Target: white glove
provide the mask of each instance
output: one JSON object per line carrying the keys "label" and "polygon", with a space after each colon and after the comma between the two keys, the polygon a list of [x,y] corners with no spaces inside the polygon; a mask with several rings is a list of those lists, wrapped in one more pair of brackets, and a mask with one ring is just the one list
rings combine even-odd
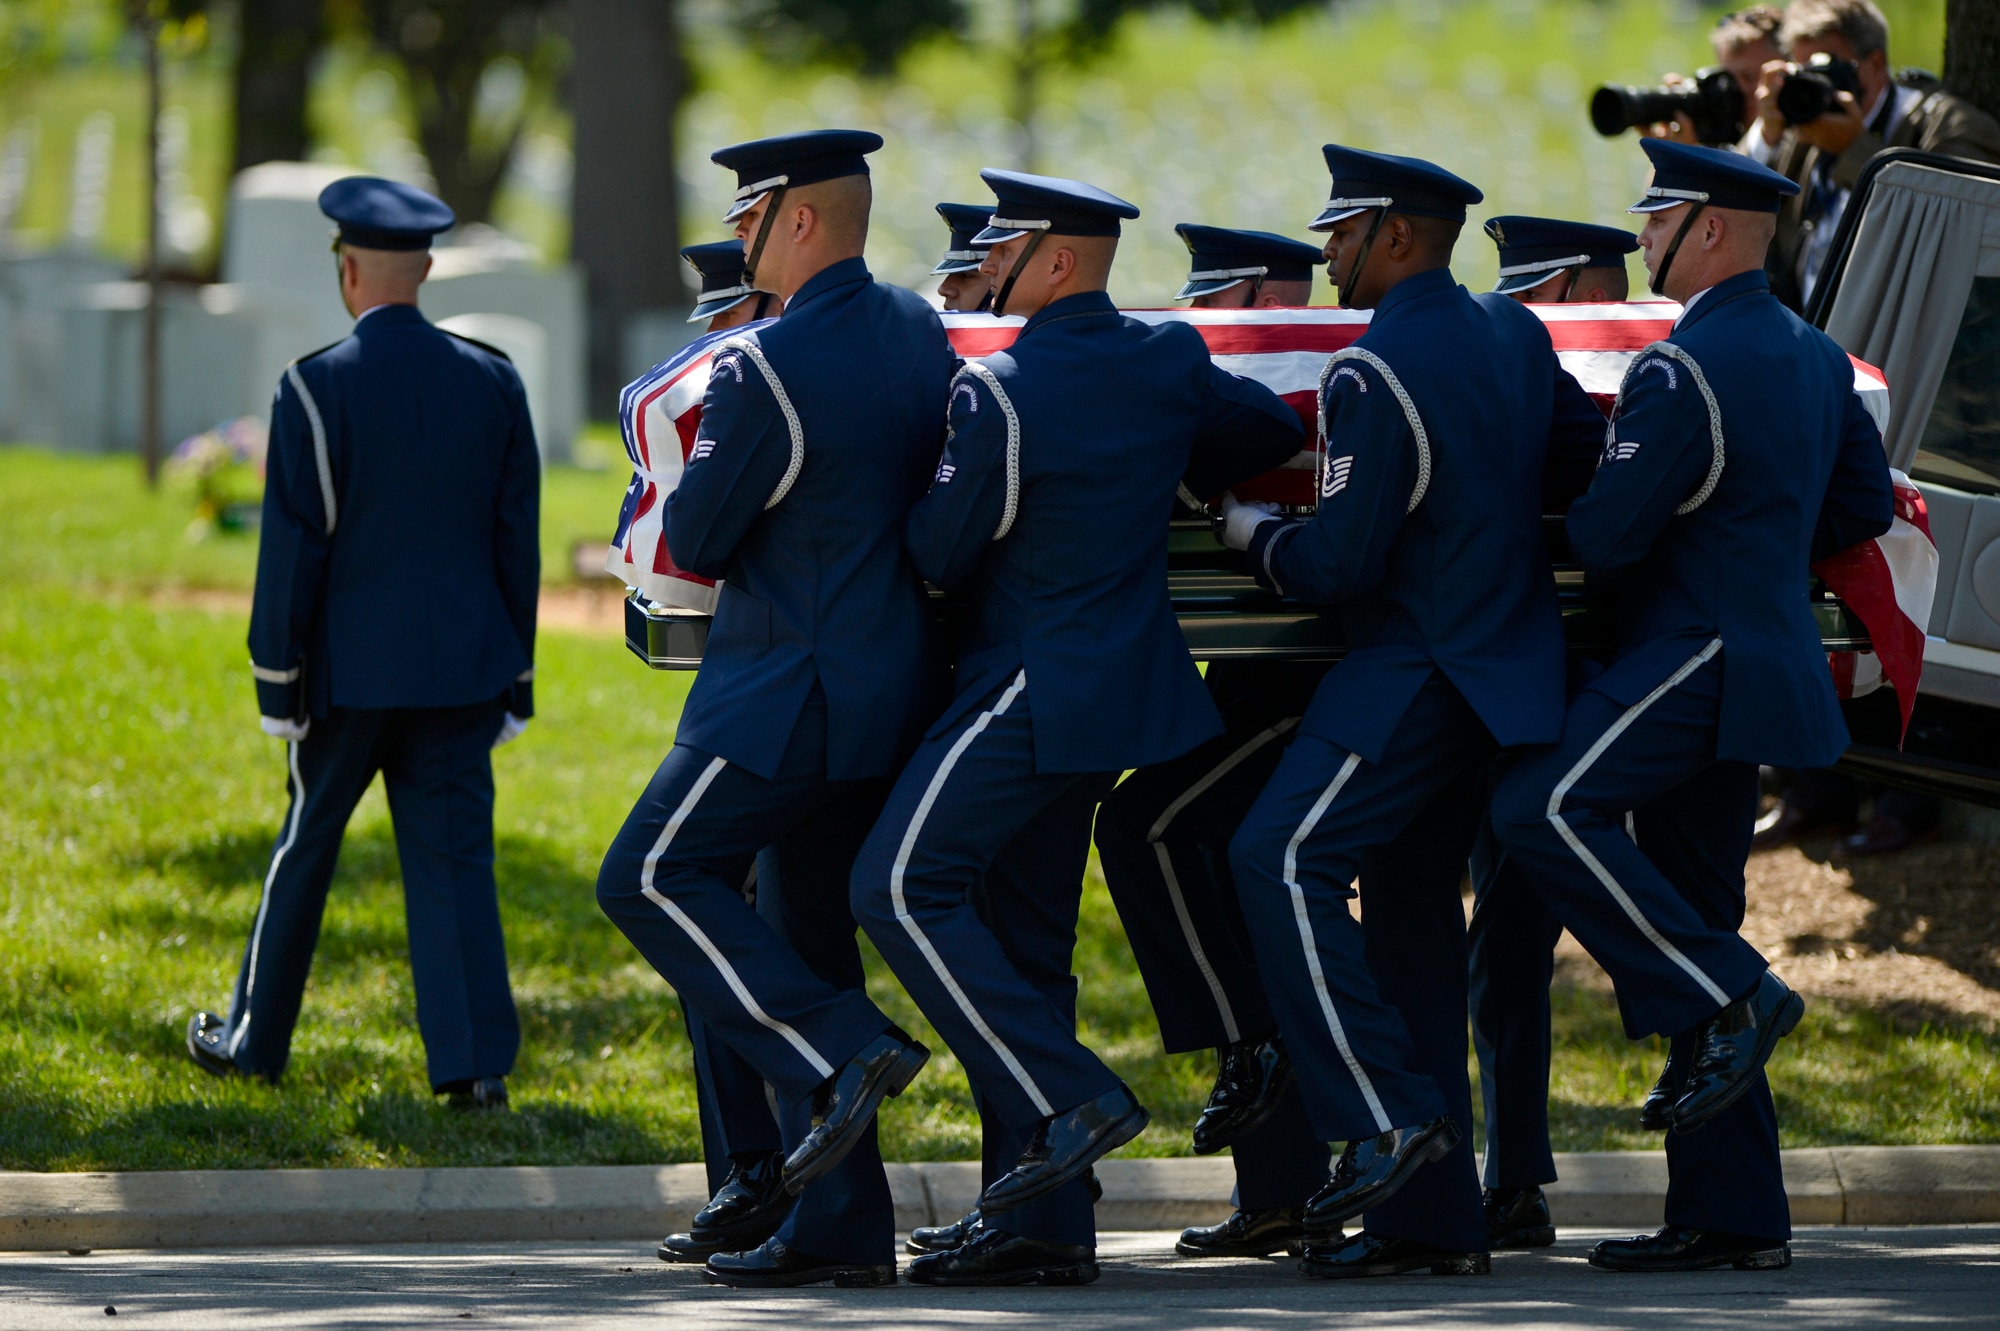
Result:
{"label": "white glove", "polygon": [[1278,520],[1278,504],[1261,501],[1239,502],[1232,493],[1225,492],[1218,507],[1223,521],[1223,544],[1232,550],[1247,551],[1255,531],[1262,523]]}
{"label": "white glove", "polygon": [[298,721],[262,716],[260,720],[260,727],[266,735],[290,742],[303,741],[308,735],[311,723],[309,719]]}
{"label": "white glove", "polygon": [[497,748],[521,736],[527,728],[528,719],[519,718],[510,712],[504,715],[502,725],[491,747]]}

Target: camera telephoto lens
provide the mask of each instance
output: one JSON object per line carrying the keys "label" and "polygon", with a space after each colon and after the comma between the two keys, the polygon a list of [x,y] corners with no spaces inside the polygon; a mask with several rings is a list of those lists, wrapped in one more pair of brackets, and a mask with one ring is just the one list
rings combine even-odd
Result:
{"label": "camera telephoto lens", "polygon": [[1786,124],[1799,126],[1817,119],[1835,106],[1837,91],[1845,91],[1859,99],[1858,63],[1822,53],[1816,54],[1805,66],[1793,65],[1789,67],[1785,81],[1776,94],[1776,104]]}
{"label": "camera telephoto lens", "polygon": [[1593,128],[1606,137],[1616,136],[1629,128],[1664,122],[1683,114],[1702,144],[1721,145],[1735,142],[1742,132],[1744,99],[1733,77],[1722,69],[1701,70],[1692,84],[1649,88],[1609,85],[1598,88],[1589,103]]}

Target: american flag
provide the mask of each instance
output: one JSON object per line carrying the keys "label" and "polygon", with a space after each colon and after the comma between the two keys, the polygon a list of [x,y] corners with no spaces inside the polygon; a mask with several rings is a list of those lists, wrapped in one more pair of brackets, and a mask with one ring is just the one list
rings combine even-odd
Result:
{"label": "american flag", "polygon": [[[674,488],[696,437],[713,345],[724,335],[710,333],[628,386],[621,395],[620,424],[634,472],[605,567],[657,604],[713,612],[716,584],[673,567],[661,529],[661,500]],[[1844,696],[1863,694],[1884,679],[1896,689],[1907,720],[1921,670],[1923,633],[1936,580],[1936,559],[1918,491],[1897,474],[1897,527],[1881,538],[1815,568],[1868,627],[1876,653],[1830,655],[1830,667]],[[1367,327],[1369,312],[1329,308],[1264,310],[1128,310],[1128,316],[1150,323],[1185,322],[1200,330],[1218,366],[1271,387],[1297,411],[1311,440],[1316,433],[1318,380],[1328,355],[1353,343]],[[1607,413],[1634,355],[1669,334],[1681,307],[1669,301],[1528,307],[1547,324],[1560,361]],[[949,313],[941,316],[957,354],[970,359],[992,354],[1011,344],[1024,320],[973,313]],[[1268,500],[1305,507],[1315,503],[1316,454],[1309,449],[1282,468],[1236,489],[1239,498]],[[1887,425],[1889,390],[1880,371],[1854,359],[1854,389],[1879,426]]]}
{"label": "american flag", "polygon": [[620,391],[619,426],[633,474],[623,499],[616,532],[608,548],[605,569],[656,604],[713,614],[716,601],[716,583],[679,569],[672,561],[663,532],[664,498],[675,489],[695,445],[714,347],[721,339],[763,326],[760,322],[702,335]]}

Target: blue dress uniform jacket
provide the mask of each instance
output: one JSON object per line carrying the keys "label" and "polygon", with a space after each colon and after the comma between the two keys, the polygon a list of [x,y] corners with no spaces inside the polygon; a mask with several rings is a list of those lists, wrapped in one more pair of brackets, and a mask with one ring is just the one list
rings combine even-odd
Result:
{"label": "blue dress uniform jacket", "polygon": [[[1544,327],[1531,312],[1504,296],[1469,294],[1441,269],[1402,280],[1383,298],[1357,347],[1371,356],[1338,360],[1322,393],[1331,456],[1323,466],[1318,521],[1261,524],[1249,545],[1249,567],[1269,586],[1301,601],[1337,604],[1350,652],[1319,691],[1299,730],[1378,762],[1410,701],[1436,668],[1456,687],[1502,746],[1550,741],[1559,733],[1563,708],[1564,644],[1555,589],[1539,519],[1545,458],[1563,375]],[[1386,378],[1375,356],[1394,366],[1400,385]],[[1371,699],[1367,709],[1344,705],[1356,696]]]}
{"label": "blue dress uniform jacket", "polygon": [[[1806,564],[1888,530],[1894,501],[1879,432],[1854,392],[1851,363],[1837,345],[1778,304],[1762,271],[1732,277],[1701,294],[1667,339],[1634,361],[1598,472],[1567,518],[1572,550],[1594,583],[1615,585],[1616,657],[1657,652],[1666,671],[1717,635],[1723,640],[1723,692],[1716,758],[1802,767],[1828,767],[1845,750],[1848,738],[1807,599]],[[1772,384],[1796,385],[1800,391],[1775,394]],[[1622,674],[1636,685],[1651,671]]]}
{"label": "blue dress uniform jacket", "polygon": [[325,715],[332,706],[370,709],[460,706],[506,698],[510,712],[532,715],[531,681],[539,574],[538,518],[540,463],[523,388],[511,364],[499,352],[433,327],[415,306],[391,304],[366,313],[349,337],[288,367],[274,404],[249,645],[262,715],[280,720]]}
{"label": "blue dress uniform jacket", "polygon": [[1296,414],[1267,388],[1213,367],[1199,333],[1182,324],[1152,326],[1121,316],[1102,291],[1059,299],[1029,318],[1011,348],[961,370],[951,385],[949,442],[935,482],[910,515],[907,544],[923,576],[948,589],[966,585],[973,606],[959,657],[955,700],[928,733],[943,734],[998,685],[1025,668],[1032,709],[1035,771],[1046,773],[1120,771],[1172,758],[1221,731],[1219,719],[1186,648],[1166,591],[1166,521],[1191,460],[1224,446],[1253,474],[1293,456],[1302,442]]}
{"label": "blue dress uniform jacket", "polygon": [[816,681],[824,692],[827,711],[827,777],[837,780],[893,775],[906,757],[931,703],[927,596],[899,538],[902,516],[921,495],[936,462],[952,354],[935,311],[911,292],[874,281],[861,258],[831,264],[793,295],[781,320],[718,349],[696,442],[680,485],[666,501],[665,529],[672,558],[682,569],[724,581],[701,666],[684,711],[677,742],[720,757],[771,780]]}

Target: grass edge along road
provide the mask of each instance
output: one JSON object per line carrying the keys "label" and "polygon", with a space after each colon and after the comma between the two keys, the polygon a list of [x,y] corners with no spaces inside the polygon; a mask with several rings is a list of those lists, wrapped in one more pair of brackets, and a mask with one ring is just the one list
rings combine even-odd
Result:
{"label": "grass edge along road", "polygon": [[[547,631],[538,649],[539,716],[524,739],[497,754],[499,880],[524,1039],[511,1116],[449,1115],[428,1095],[414,1019],[393,840],[379,786],[361,804],[342,854],[290,1071],[282,1088],[210,1079],[184,1058],[180,1034],[192,1009],[225,1003],[284,803],[281,749],[256,731],[240,606],[254,563],[254,536],[186,540],[186,497],[143,492],[131,459],[74,457],[0,447],[0,1079],[0,1169],[58,1169],[640,1163],[699,1158],[688,1050],[676,999],[597,911],[592,890],[599,856],[668,743],[689,676],[643,671],[614,637]],[[1819,1000],[1773,1066],[1788,1145],[2000,1141],[2000,1039],[1967,1028],[1910,1027]],[[1213,1071],[1209,1055],[1165,1058],[1123,935],[1093,866],[1077,955],[1084,1033],[1155,1111],[1155,1124],[1126,1154],[1181,1154]],[[1662,1057],[1653,1042],[1625,1043],[1608,994],[1569,984],[1558,989],[1553,1115],[1558,1149],[1652,1148],[1633,1114]],[[908,1160],[976,1157],[977,1128],[963,1074],[871,955],[871,989],[887,1009],[940,1052],[916,1085],[882,1114],[884,1155]],[[569,542],[601,535],[614,510],[620,475],[551,470],[544,518],[549,580],[567,580]]]}

